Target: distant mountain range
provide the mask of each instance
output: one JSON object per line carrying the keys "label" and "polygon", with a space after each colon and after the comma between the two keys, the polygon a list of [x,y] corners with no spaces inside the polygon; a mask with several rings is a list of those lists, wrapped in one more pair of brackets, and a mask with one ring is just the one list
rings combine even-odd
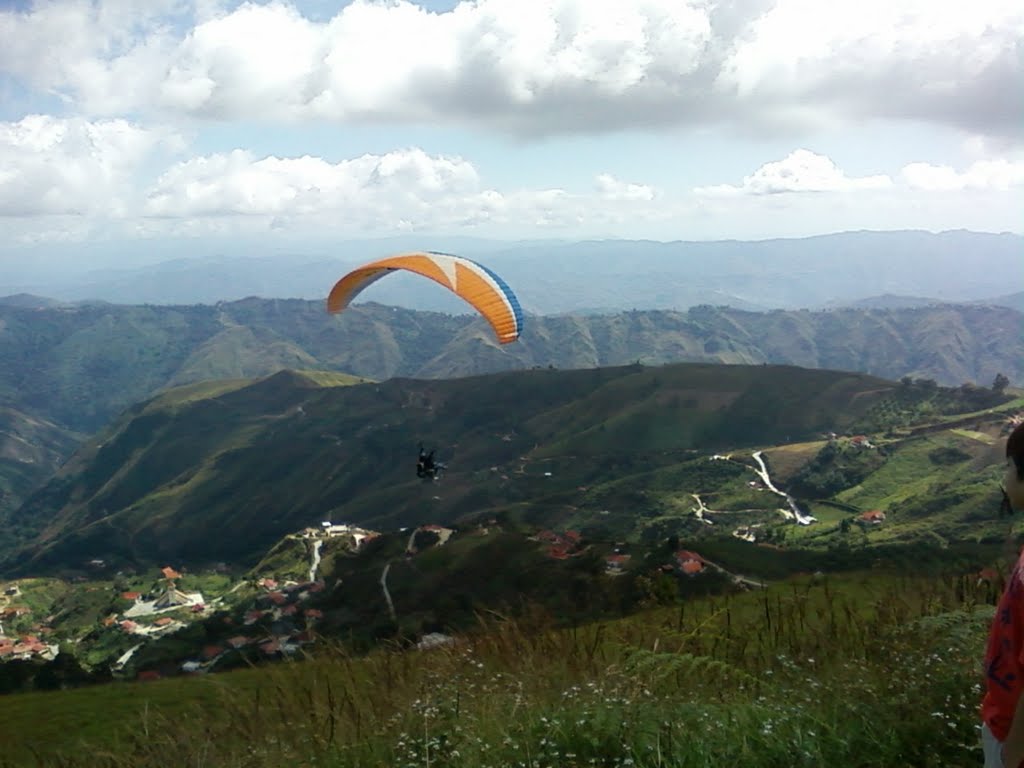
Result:
{"label": "distant mountain range", "polygon": [[[896,231],[892,232],[849,232],[805,238],[756,241],[670,242],[603,240],[577,242],[547,241],[508,243],[460,238],[395,238],[377,241],[342,242],[307,253],[271,254],[257,243],[238,244],[217,254],[169,259],[140,266],[87,270],[59,252],[33,260],[0,261],[0,294],[29,293],[68,301],[100,300],[124,304],[210,304],[250,297],[323,299],[339,276],[361,262],[409,249],[448,250],[482,261],[504,277],[529,312],[539,314],[611,312],[652,309],[685,309],[702,303],[751,310],[846,307],[876,296],[922,297],[925,302],[1003,301],[997,298],[1024,290],[1024,274],[1019,267],[1024,241],[1021,235],[951,232]],[[466,306],[437,285],[405,275],[395,275],[367,290],[366,300],[413,309],[459,313]],[[917,305],[915,298],[888,304],[887,309]],[[128,253],[119,258],[126,265],[137,263]],[[1020,309],[1019,293],[1012,306]]]}
{"label": "distant mountain range", "polygon": [[699,305],[686,312],[665,311],[627,312],[608,315],[528,316],[524,335],[516,344],[497,346],[489,328],[478,317],[409,310],[369,303],[336,316],[328,315],[321,301],[259,299],[191,306],[56,305],[19,296],[0,302],[0,408],[7,414],[0,426],[0,513],[18,508],[29,492],[53,473],[85,436],[101,429],[125,409],[168,387],[204,381],[260,377],[285,369],[333,371],[376,380],[404,377],[439,379],[528,368],[583,369],[640,362],[650,365],[685,361],[742,364],[785,364],[869,373],[893,381],[908,375],[954,386],[969,382],[988,387],[1000,372],[1018,386],[1024,379],[1024,315],[1009,308],[968,305],[932,305],[920,308],[753,312]]}
{"label": "distant mountain range", "polygon": [[320,301],[261,299],[188,306],[126,306],[101,303],[49,306],[21,297],[0,304],[0,404],[86,434],[106,425],[118,412],[166,387],[202,381],[263,376],[285,368],[330,370],[377,380],[399,376],[437,379],[535,367],[584,368],[639,362],[654,364],[689,361],[751,364],[772,363],[863,372],[894,380],[906,376],[930,378],[948,386],[970,382],[987,387],[1000,372],[1016,384],[1024,381],[1024,316],[1012,309],[979,305],[932,305],[914,308],[752,312],[700,305],[687,311],[631,311],[609,315],[527,317],[523,336],[514,344],[498,346],[488,326],[477,316],[422,312],[372,303],[358,305],[339,315],[329,315]]}
{"label": "distant mountain range", "polygon": [[[887,294],[883,295],[868,297],[854,301],[833,304],[828,308],[839,309],[843,308],[862,309],[906,309],[927,307],[947,303],[937,299],[914,296],[902,296]],[[1005,307],[1024,312],[1024,292],[998,296],[983,300],[976,300],[962,303],[976,305]]]}

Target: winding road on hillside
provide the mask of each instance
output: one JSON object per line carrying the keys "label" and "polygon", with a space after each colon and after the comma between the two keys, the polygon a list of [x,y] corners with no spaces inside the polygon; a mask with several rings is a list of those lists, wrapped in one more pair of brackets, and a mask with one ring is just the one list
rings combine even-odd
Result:
{"label": "winding road on hillside", "polygon": [[794,499],[788,494],[778,489],[772,482],[762,457],[763,451],[757,451],[751,455],[758,464],[760,468],[757,472],[768,489],[776,494],[785,498],[790,509],[786,513],[788,518],[795,519],[799,525],[809,525],[817,520],[812,516],[804,516],[801,512]]}
{"label": "winding road on hillside", "polygon": [[119,671],[123,669],[132,657],[145,643],[138,643],[127,651],[117,659],[111,667],[111,671]]}
{"label": "winding road on hillside", "polygon": [[[697,502],[698,506],[694,511],[694,516],[701,522],[707,525],[714,525],[715,522],[706,518],[705,513],[716,515],[762,513],[767,510],[756,508],[752,508],[737,510],[716,510],[708,508],[698,494],[692,493],[690,494]],[[749,542],[755,542],[756,538],[752,532],[752,529],[761,527],[761,524],[754,524],[749,526],[744,526],[733,530],[731,535]]]}
{"label": "winding road on hillside", "polygon": [[387,586],[387,577],[392,564],[390,562],[385,565],[382,573],[380,581],[385,599],[387,603],[390,615],[393,622],[397,622],[397,616],[393,602]]}
{"label": "winding road on hillside", "polygon": [[309,572],[309,577],[308,581],[313,582],[316,580],[316,576],[321,560],[321,551],[324,541],[323,539],[319,539],[313,540],[311,556],[311,564]]}
{"label": "winding road on hillside", "polygon": [[697,509],[694,512],[695,517],[703,523],[707,525],[714,525],[714,522],[705,518],[703,513],[713,511],[706,507],[703,501],[699,495],[695,493],[691,493],[691,495],[696,501],[698,505]]}

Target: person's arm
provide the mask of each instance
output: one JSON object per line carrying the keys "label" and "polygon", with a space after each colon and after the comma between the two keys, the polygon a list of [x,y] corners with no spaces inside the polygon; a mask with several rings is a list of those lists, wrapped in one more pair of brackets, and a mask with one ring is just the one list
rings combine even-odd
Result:
{"label": "person's arm", "polygon": [[1004,768],[1018,768],[1024,760],[1024,708],[1019,698],[1018,700],[1008,733],[1002,747],[1002,757]]}
{"label": "person's arm", "polygon": [[[1019,693],[1014,708],[1014,716],[1010,723],[1010,729],[1000,751],[1004,768],[1020,768],[1021,763],[1024,763],[1024,707]],[[1023,610],[1021,596],[1019,592],[1012,608],[1015,611]],[[1024,663],[1024,649],[1018,649],[1018,658]],[[1019,579],[1020,575],[1015,572],[1010,579]]]}

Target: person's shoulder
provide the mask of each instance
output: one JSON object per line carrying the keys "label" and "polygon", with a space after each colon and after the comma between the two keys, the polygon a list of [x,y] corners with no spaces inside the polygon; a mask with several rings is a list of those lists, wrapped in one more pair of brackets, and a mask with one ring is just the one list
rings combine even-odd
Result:
{"label": "person's shoulder", "polygon": [[1024,550],[1022,550],[1018,557],[1016,562],[1007,576],[1006,583],[1006,592],[1017,594],[1024,585]]}

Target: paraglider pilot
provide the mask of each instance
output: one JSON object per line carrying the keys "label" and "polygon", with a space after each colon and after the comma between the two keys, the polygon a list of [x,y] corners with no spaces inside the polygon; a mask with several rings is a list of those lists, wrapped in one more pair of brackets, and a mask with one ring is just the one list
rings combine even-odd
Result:
{"label": "paraglider pilot", "polygon": [[424,451],[423,444],[419,442],[419,453],[416,471],[419,478],[431,478],[435,477],[437,470],[435,463],[433,449],[428,453]]}

